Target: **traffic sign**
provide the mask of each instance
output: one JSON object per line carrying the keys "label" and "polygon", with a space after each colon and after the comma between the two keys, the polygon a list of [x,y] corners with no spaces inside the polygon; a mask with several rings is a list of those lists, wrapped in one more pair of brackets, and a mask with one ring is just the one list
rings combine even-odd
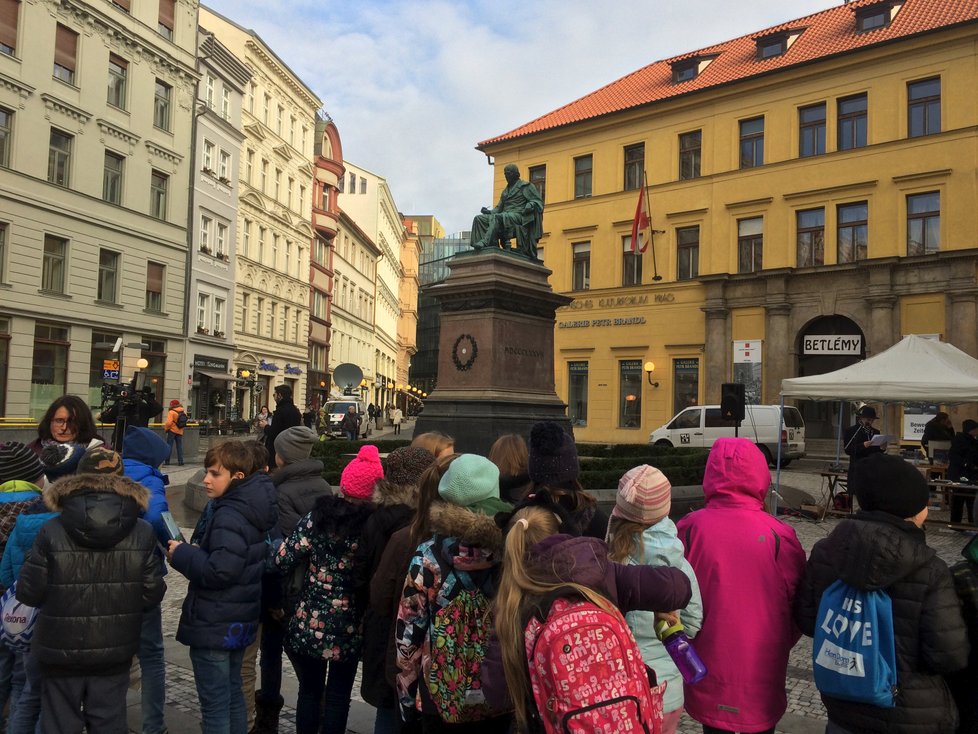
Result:
{"label": "traffic sign", "polygon": [[103,379],[108,380],[119,380],[119,369],[103,369]]}

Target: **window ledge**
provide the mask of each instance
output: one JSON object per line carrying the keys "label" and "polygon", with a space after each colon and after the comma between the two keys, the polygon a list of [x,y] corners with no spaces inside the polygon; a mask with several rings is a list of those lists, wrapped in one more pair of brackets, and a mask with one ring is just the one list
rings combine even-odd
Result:
{"label": "window ledge", "polygon": [[123,310],[124,310],[124,306],[115,302],[106,301],[97,299],[93,300],[96,305]]}
{"label": "window ledge", "polygon": [[157,316],[167,317],[170,315],[167,313],[159,310],[143,308],[143,313],[150,315]]}
{"label": "window ledge", "polygon": [[42,288],[38,288],[38,293],[48,297],[54,297],[61,298],[67,300],[71,300],[73,297],[70,295],[63,292],[48,290]]}

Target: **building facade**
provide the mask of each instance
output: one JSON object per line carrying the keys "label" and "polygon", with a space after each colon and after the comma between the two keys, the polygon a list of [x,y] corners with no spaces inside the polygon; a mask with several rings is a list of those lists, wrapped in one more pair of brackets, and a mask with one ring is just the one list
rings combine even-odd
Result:
{"label": "building facade", "polygon": [[[503,188],[502,165],[513,162],[542,189],[546,206],[541,251],[555,289],[575,299],[558,313],[555,339],[557,384],[580,439],[641,442],[687,404],[718,402],[721,382],[744,381],[754,402],[778,402],[782,378],[830,371],[881,351],[909,333],[938,335],[972,355],[978,354],[976,323],[978,221],[972,213],[977,192],[973,162],[978,144],[978,109],[974,103],[978,1],[859,0],[705,49],[655,63],[528,124],[479,145],[496,163],[496,192]],[[655,236],[645,254],[631,251],[632,226],[640,196],[646,199]],[[829,435],[838,419],[834,405],[802,402],[810,435]]]}
{"label": "building facade", "polygon": [[199,22],[253,72],[245,93],[242,126],[246,138],[242,146],[238,222],[239,239],[236,255],[236,306],[234,310],[235,348],[232,368],[239,378],[232,410],[244,419],[271,402],[271,391],[277,383],[289,385],[300,404],[306,392],[309,349],[309,251],[313,243],[312,202],[315,121],[322,102],[255,32],[245,29],[209,9],[201,8]]}
{"label": "building facade", "polygon": [[198,71],[200,75],[194,112],[195,124],[192,164],[192,189],[191,244],[189,252],[189,288],[187,328],[188,371],[190,379],[189,404],[194,418],[215,423],[236,419],[234,400],[235,378],[231,371],[234,355],[233,309],[235,302],[235,281],[240,153],[244,137],[241,127],[243,93],[251,78],[251,72],[212,35],[202,32],[199,39]]}
{"label": "building facade", "polygon": [[155,3],[48,1],[5,2],[0,27],[0,333],[0,412],[7,416],[38,418],[53,399],[69,392],[99,406],[102,384],[131,381],[140,357],[149,363],[139,374],[139,384],[149,386],[161,402],[187,396],[185,344],[188,192],[193,104],[196,89],[197,1],[181,0]]}

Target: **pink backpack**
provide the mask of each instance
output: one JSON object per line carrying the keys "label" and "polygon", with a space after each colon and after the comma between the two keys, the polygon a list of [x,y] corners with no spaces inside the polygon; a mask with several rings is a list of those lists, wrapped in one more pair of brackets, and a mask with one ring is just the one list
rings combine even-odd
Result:
{"label": "pink backpack", "polygon": [[525,645],[531,685],[539,722],[546,734],[619,734],[623,732],[643,732],[647,734],[660,734],[663,715],[663,695],[666,683],[650,688],[649,674],[630,630],[617,608],[609,612],[588,601],[556,598],[545,621],[532,616],[525,629]]}

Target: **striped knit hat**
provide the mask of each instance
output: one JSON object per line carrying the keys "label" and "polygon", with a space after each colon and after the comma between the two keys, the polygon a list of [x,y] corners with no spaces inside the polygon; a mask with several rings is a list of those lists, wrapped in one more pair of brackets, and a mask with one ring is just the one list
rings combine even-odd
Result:
{"label": "striped knit hat", "polygon": [[0,442],[0,484],[13,480],[21,480],[34,483],[44,475],[44,469],[35,452],[21,442]]}
{"label": "striped knit hat", "polygon": [[669,515],[671,507],[671,483],[659,469],[648,465],[641,465],[628,471],[620,480],[615,507],[612,511],[612,516],[644,525],[653,525]]}

